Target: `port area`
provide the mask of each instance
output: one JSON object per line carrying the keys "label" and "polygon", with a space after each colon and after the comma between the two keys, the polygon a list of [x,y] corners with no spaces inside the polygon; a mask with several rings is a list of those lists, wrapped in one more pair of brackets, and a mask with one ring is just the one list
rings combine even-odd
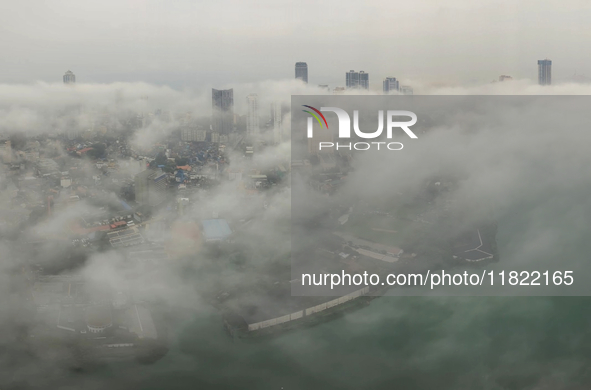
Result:
{"label": "port area", "polygon": [[302,273],[334,273],[359,274],[365,272],[379,275],[381,280],[385,280],[388,274],[411,273],[427,274],[428,269],[432,271],[462,267],[479,267],[496,260],[496,225],[492,223],[483,223],[471,226],[457,234],[436,241],[431,231],[441,232],[439,222],[424,229],[415,245],[409,240],[401,245],[406,251],[399,247],[382,242],[371,241],[371,235],[361,239],[332,226],[318,227],[313,236],[298,237],[292,241],[292,251],[276,261],[273,267],[263,267],[254,272],[258,276],[251,281],[234,284],[225,283],[226,287],[209,300],[223,314],[223,325],[230,336],[235,339],[252,339],[277,335],[297,328],[313,326],[336,318],[350,311],[362,309],[374,299],[385,294],[389,289],[406,287],[382,285],[339,286],[332,290],[328,285],[316,286],[303,286]]}
{"label": "port area", "polygon": [[[390,196],[373,199],[351,199],[335,197],[314,197],[314,213],[306,212],[313,204],[304,197],[292,203],[292,219],[281,230],[292,239],[284,252],[275,251],[275,256],[262,259],[254,240],[249,239],[248,230],[236,232],[235,245],[236,256],[220,254],[220,259],[242,258],[229,262],[239,264],[235,270],[246,277],[236,278],[233,273],[220,273],[216,284],[219,289],[206,297],[223,315],[223,325],[230,335],[237,339],[247,339],[279,334],[289,330],[318,324],[332,319],[352,310],[363,308],[374,298],[406,287],[383,284],[389,274],[416,274],[470,267],[481,267],[498,260],[496,245],[496,223],[489,217],[474,218],[474,212],[442,187],[452,187],[453,181],[448,185],[438,177],[433,185],[427,183],[423,192],[412,196]],[[374,274],[379,276],[379,285],[364,284],[331,286],[330,282],[312,283],[304,275],[344,274],[349,275]],[[216,265],[223,268],[223,260]],[[433,186],[437,191],[428,191]]]}
{"label": "port area", "polygon": [[273,337],[291,330],[315,326],[325,322],[333,320],[353,311],[359,310],[369,305],[371,301],[384,293],[387,289],[376,290],[373,295],[368,295],[369,287],[360,288],[356,287],[351,292],[340,297],[329,296],[321,297],[299,297],[285,296],[281,298],[276,297],[272,302],[269,296],[259,296],[255,304],[251,297],[250,305],[242,305],[237,308],[233,306],[236,302],[228,302],[224,305],[217,307],[222,311],[223,323],[225,329],[232,338],[242,340],[249,340]]}
{"label": "port area", "polygon": [[235,322],[236,318],[229,315],[224,315],[224,327],[228,334],[233,338],[248,340],[266,338],[277,336],[286,332],[297,329],[315,326],[335,319],[343,316],[347,313],[361,309],[370,304],[371,300],[375,298],[374,296],[364,296],[337,307],[330,308],[325,311],[320,312],[291,321],[261,329],[250,331],[241,322]]}

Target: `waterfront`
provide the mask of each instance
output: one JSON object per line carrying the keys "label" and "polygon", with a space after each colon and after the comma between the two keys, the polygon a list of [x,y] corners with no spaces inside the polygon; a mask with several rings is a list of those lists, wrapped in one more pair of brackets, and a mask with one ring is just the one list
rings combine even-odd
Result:
{"label": "waterfront", "polygon": [[167,356],[155,364],[143,366],[132,363],[110,365],[89,373],[71,373],[57,381],[65,385],[85,385],[89,388],[176,389],[393,389],[463,389],[467,388],[504,389],[588,388],[585,384],[591,383],[591,374],[587,369],[591,348],[589,299],[532,297],[514,298],[385,297],[373,301],[371,305],[333,321],[310,328],[296,330],[269,340],[235,343],[225,335],[215,311],[187,313],[187,317],[175,331],[176,337]]}
{"label": "waterfront", "polygon": [[[167,355],[153,365],[140,365],[134,362],[112,363],[85,372],[53,371],[49,375],[51,388],[128,389],[299,389],[466,389],[514,390],[529,389],[587,389],[591,383],[591,373],[588,369],[591,353],[591,300],[587,297],[380,297],[363,307],[333,320],[308,328],[296,329],[272,338],[234,342],[223,329],[221,315],[213,308],[203,305],[175,310],[170,320],[170,349]],[[501,219],[497,239],[502,259],[495,265],[507,267],[517,259],[528,260],[519,242],[525,242],[533,213],[523,213],[518,217],[510,210],[506,210],[507,217]],[[573,257],[590,249],[586,239],[587,225],[571,227],[567,214],[562,219],[552,218],[553,225],[563,229],[569,228],[571,246],[561,252],[562,256]],[[556,254],[545,247],[531,251],[531,256],[539,256],[540,250],[553,260]],[[23,375],[23,371],[14,371],[15,379]]]}

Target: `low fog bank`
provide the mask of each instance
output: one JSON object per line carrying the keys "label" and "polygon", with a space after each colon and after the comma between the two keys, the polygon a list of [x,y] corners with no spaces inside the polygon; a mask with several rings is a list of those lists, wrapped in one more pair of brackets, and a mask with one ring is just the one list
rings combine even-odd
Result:
{"label": "low fog bank", "polygon": [[[588,232],[591,207],[586,195],[591,187],[589,165],[587,117],[573,115],[570,122],[562,120],[562,109],[575,113],[586,108],[557,97],[542,110],[556,110],[551,127],[535,106],[506,107],[502,117],[476,113],[471,118],[448,116],[414,140],[405,141],[405,151],[388,156],[370,154],[357,158],[343,196],[372,199],[386,193],[416,193],[427,180],[443,175],[462,176],[453,196],[473,212],[467,224],[486,218],[510,222],[513,214],[524,213],[512,238],[499,234],[511,252],[511,260],[527,263],[539,258],[555,261],[563,246],[574,245],[571,255],[584,258],[587,253],[578,253],[576,247]],[[0,306],[0,345],[2,349],[0,382],[16,384],[40,384],[47,377],[58,382],[71,371],[61,363],[72,353],[55,346],[55,356],[48,356],[30,348],[27,331],[36,322],[23,264],[41,264],[47,272],[54,264],[61,274],[74,273],[118,291],[127,290],[147,301],[159,301],[187,313],[174,318],[189,321],[196,312],[210,312],[210,298],[223,291],[212,276],[223,272],[238,285],[258,278],[256,266],[283,261],[290,248],[291,189],[285,187],[262,194],[246,198],[233,181],[222,182],[184,210],[177,222],[188,223],[217,216],[239,223],[247,223],[242,238],[249,249],[246,264],[231,269],[212,262],[198,248],[190,247],[191,253],[183,253],[157,272],[138,275],[118,250],[107,250],[87,255],[71,249],[61,233],[71,228],[69,221],[77,216],[102,212],[93,202],[83,200],[66,209],[31,222],[30,210],[13,200],[16,189],[9,178],[9,168],[2,167],[2,180],[7,187],[0,191],[0,208],[3,220],[0,247],[0,290],[6,298]],[[179,90],[142,83],[84,84],[70,85],[37,83],[28,85],[0,85],[0,135],[13,141],[14,148],[22,148],[33,138],[88,131],[104,131],[104,136],[115,139],[124,133],[131,148],[148,156],[156,143],[166,143],[190,114],[208,126],[211,113],[211,90]],[[412,365],[430,364],[452,352],[449,346],[457,341],[456,326],[476,327],[492,312],[517,316],[514,308],[487,299],[476,314],[467,314],[464,306],[455,307],[446,300],[430,300],[428,309],[448,312],[442,331],[433,339],[434,350],[420,349],[407,364]],[[540,87],[526,79],[469,87],[440,87],[413,82],[416,95],[591,95],[590,85],[568,84]],[[291,95],[323,95],[326,91],[291,80],[234,85],[234,112],[240,115],[247,114],[246,94],[257,93],[261,115],[266,118],[273,102],[288,108]],[[228,172],[248,167],[260,173],[289,163],[291,148],[288,138],[274,144],[270,143],[249,161],[241,150],[226,150]],[[384,322],[405,323],[405,317],[417,312],[415,307],[409,307],[394,319],[390,313],[362,319],[377,332],[386,332]],[[297,362],[303,358],[302,352],[287,339],[270,344],[274,353],[285,352]],[[305,345],[317,345],[326,353],[325,331],[300,334]],[[346,323],[360,318],[345,319],[341,338],[362,337],[362,329]],[[64,144],[57,142],[51,150],[47,143],[42,153],[68,159]],[[131,176],[137,169],[126,165],[128,159],[120,158],[121,174]],[[14,217],[28,221],[14,230],[3,227]],[[342,363],[350,365],[357,351],[342,350]],[[233,351],[217,341],[210,344],[213,353]],[[36,247],[31,242],[48,237],[57,239],[51,245]],[[284,109],[282,119],[285,131],[289,135],[290,113]],[[167,243],[173,240],[171,232],[153,233]],[[318,374],[316,368],[304,363],[300,368],[307,374]],[[95,176],[92,165],[81,176]],[[478,376],[485,366],[479,366],[469,375]],[[541,311],[553,312],[541,302]],[[86,388],[96,388],[96,383],[85,383]],[[530,355],[520,349],[521,358]],[[471,352],[483,351],[465,346]],[[500,364],[502,371],[511,369]],[[554,371],[547,380],[554,380]],[[328,339],[340,344],[340,339]]]}

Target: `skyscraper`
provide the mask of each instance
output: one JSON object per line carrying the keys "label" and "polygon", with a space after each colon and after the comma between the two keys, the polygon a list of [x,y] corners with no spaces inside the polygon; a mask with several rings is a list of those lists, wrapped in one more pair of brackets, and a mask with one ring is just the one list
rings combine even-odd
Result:
{"label": "skyscraper", "polygon": [[369,74],[364,72],[365,71],[360,71],[359,74],[359,88],[368,90],[369,88]]}
{"label": "skyscraper", "polygon": [[363,71],[357,72],[353,70],[346,73],[346,89],[356,89],[358,88],[363,89],[369,89],[369,74]]}
{"label": "skyscraper", "polygon": [[216,133],[227,134],[232,133],[234,125],[233,100],[233,89],[223,90],[212,89],[212,131]]}
{"label": "skyscraper", "polygon": [[258,102],[258,98],[257,94],[251,94],[247,96],[246,100],[248,108],[247,117],[247,136],[255,136],[259,134],[259,123]]}
{"label": "skyscraper", "polygon": [[69,70],[64,74],[63,79],[63,83],[66,84],[75,84],[76,80],[76,78],[73,72]]}
{"label": "skyscraper", "polygon": [[359,72],[354,72],[356,71],[352,70],[346,73],[346,88],[350,89],[351,88],[358,88],[359,86]]}
{"label": "skyscraper", "polygon": [[298,79],[302,80],[304,83],[308,83],[308,67],[306,62],[296,62],[295,67],[295,78]]}
{"label": "skyscraper", "polygon": [[538,77],[539,85],[551,85],[551,71],[552,61],[548,59],[544,59],[546,60],[538,60]]}
{"label": "skyscraper", "polygon": [[394,77],[388,77],[384,79],[383,84],[383,92],[387,94],[387,93],[395,91],[399,91],[399,81]]}
{"label": "skyscraper", "polygon": [[271,104],[271,117],[273,125],[273,131],[274,143],[277,144],[281,143],[283,140],[282,112],[281,102],[276,101]]}

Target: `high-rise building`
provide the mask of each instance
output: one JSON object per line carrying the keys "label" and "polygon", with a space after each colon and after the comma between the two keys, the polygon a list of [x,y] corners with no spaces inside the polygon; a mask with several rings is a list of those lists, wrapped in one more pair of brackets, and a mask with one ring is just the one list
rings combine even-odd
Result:
{"label": "high-rise building", "polygon": [[510,76],[506,75],[502,75],[500,76],[499,77],[499,82],[502,82],[508,80],[512,80],[514,79]]}
{"label": "high-rise building", "polygon": [[352,70],[346,73],[346,88],[358,88],[359,86],[359,72],[354,72],[356,71]]}
{"label": "high-rise building", "polygon": [[369,74],[364,72],[365,71],[360,71],[359,74],[359,88],[368,90],[369,88]]}
{"label": "high-rise building", "polygon": [[383,92],[387,94],[388,93],[396,91],[396,93],[400,89],[399,85],[399,81],[394,77],[388,77],[384,79],[383,84]]}
{"label": "high-rise building", "polygon": [[255,136],[259,134],[259,123],[258,100],[258,96],[255,94],[251,94],[247,96],[246,100],[248,108],[247,117],[247,136]]}
{"label": "high-rise building", "polygon": [[346,73],[346,89],[356,89],[358,88],[363,89],[369,89],[369,74],[363,71],[357,72],[353,70]]}
{"label": "high-rise building", "polygon": [[64,74],[63,79],[63,83],[66,84],[75,84],[76,82],[76,78],[73,72],[69,70]]}
{"label": "high-rise building", "polygon": [[295,67],[295,78],[298,79],[302,80],[304,83],[308,83],[308,67],[306,62],[296,62]]}
{"label": "high-rise building", "polygon": [[271,113],[273,124],[273,135],[275,144],[280,144],[283,140],[282,112],[281,102],[277,101],[272,103],[271,109]]}
{"label": "high-rise building", "polygon": [[551,71],[552,61],[548,59],[543,59],[545,60],[538,60],[538,79],[539,85],[551,85]]}
{"label": "high-rise building", "polygon": [[234,117],[233,108],[234,104],[233,97],[233,89],[223,90],[212,89],[212,131],[217,133],[228,134],[232,132],[234,127]]}

